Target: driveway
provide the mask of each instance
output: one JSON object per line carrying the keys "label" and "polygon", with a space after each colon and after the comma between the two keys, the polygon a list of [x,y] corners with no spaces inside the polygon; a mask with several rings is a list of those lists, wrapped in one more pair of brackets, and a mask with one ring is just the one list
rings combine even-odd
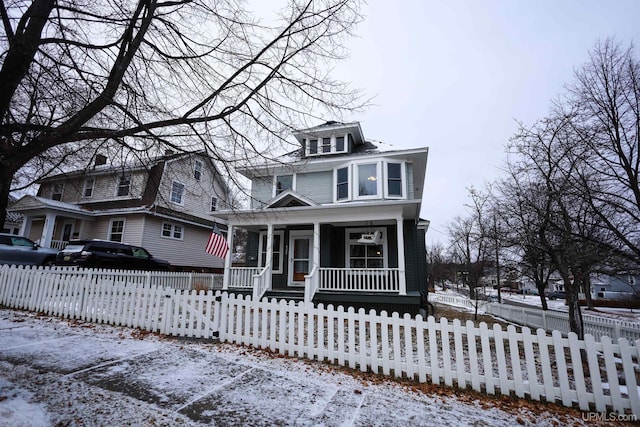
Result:
{"label": "driveway", "polygon": [[351,373],[320,363],[282,357],[263,351],[212,342],[165,338],[132,329],[69,321],[18,311],[0,309],[0,426],[87,426],[132,425],[136,426],[213,425],[225,426],[238,425],[267,426],[275,425],[364,426],[488,426],[585,424],[579,412],[551,406],[511,404],[497,399],[486,399],[439,388],[417,387],[413,384],[385,380],[375,375]]}

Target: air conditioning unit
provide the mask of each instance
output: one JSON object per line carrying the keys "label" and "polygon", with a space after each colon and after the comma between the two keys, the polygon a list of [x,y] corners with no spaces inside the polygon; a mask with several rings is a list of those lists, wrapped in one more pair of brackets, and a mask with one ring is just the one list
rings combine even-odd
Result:
{"label": "air conditioning unit", "polygon": [[357,240],[358,243],[376,245],[380,243],[381,239],[381,233],[378,229],[373,233],[364,233],[362,234],[360,239]]}

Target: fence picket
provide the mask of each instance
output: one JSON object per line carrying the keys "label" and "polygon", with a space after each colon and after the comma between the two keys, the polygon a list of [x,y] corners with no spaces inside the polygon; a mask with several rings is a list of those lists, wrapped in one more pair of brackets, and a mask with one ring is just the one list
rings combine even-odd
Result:
{"label": "fence picket", "polygon": [[486,392],[489,394],[495,394],[493,371],[493,360],[490,343],[490,337],[487,325],[485,322],[480,322],[480,333],[483,365],[484,371],[484,381]]}

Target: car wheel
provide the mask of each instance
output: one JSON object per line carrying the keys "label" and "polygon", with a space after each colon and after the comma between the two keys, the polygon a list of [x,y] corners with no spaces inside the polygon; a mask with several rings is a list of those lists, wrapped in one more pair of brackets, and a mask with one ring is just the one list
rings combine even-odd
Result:
{"label": "car wheel", "polygon": [[55,265],[55,260],[50,258],[48,259],[46,259],[42,264],[42,266],[51,267]]}

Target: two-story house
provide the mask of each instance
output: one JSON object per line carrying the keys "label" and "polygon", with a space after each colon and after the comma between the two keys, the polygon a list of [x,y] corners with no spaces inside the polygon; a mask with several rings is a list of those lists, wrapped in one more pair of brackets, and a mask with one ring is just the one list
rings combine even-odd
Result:
{"label": "two-story house", "polygon": [[429,148],[383,151],[365,139],[359,123],[328,122],[322,125],[293,133],[300,145],[299,150],[276,162],[239,169],[240,173],[251,180],[251,209],[242,211],[223,211],[218,215],[227,221],[229,245],[234,228],[239,227],[249,231],[244,267],[233,266],[226,260],[224,285],[228,290],[252,292],[255,297],[300,298],[319,303],[389,310],[416,313],[420,304],[420,291],[426,288],[426,267],[425,234],[429,222],[419,218]]}
{"label": "two-story house", "polygon": [[221,207],[227,207],[229,189],[209,157],[200,152],[174,154],[170,152],[149,161],[115,166],[109,165],[105,156],[97,155],[92,167],[42,179],[36,196],[26,195],[9,208],[24,215],[20,233],[46,247],[61,249],[72,239],[97,239],[121,242],[144,247],[157,257],[168,260],[175,270],[222,271],[223,261],[205,252],[205,247],[216,219],[215,215]]}

